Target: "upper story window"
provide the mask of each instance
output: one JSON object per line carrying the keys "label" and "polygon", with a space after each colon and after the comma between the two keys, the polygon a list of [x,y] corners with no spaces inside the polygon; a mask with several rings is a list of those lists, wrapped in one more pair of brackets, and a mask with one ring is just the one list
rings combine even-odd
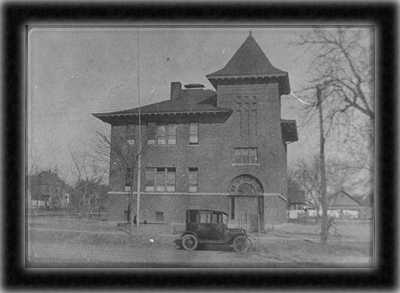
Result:
{"label": "upper story window", "polygon": [[177,125],[173,124],[171,124],[167,126],[167,144],[172,144],[172,145],[176,144],[176,135]]}
{"label": "upper story window", "polygon": [[197,192],[198,190],[198,168],[189,168],[189,172],[188,176],[189,182],[189,192]]}
{"label": "upper story window", "polygon": [[170,168],[160,167],[156,168],[150,167],[145,169],[145,191],[153,191],[162,192],[164,191],[171,192],[175,191],[175,175],[176,171],[175,168]]}
{"label": "upper story window", "polygon": [[159,125],[161,126],[157,126],[156,135],[156,140],[157,144],[161,145],[165,145],[166,143],[166,126],[164,125]]}
{"label": "upper story window", "polygon": [[136,141],[135,140],[135,125],[126,125],[126,140],[129,145],[134,145]]}
{"label": "upper story window", "polygon": [[175,124],[160,125],[156,125],[152,123],[150,125],[150,122],[148,126],[147,137],[147,144],[170,145],[175,145],[176,143],[176,135],[177,125]]}
{"label": "upper story window", "polygon": [[198,123],[190,123],[189,130],[189,144],[197,144],[199,143],[198,134],[198,130],[199,126]]}
{"label": "upper story window", "polygon": [[258,162],[257,152],[257,148],[235,148],[234,150],[234,154],[233,163],[236,164],[257,164]]}

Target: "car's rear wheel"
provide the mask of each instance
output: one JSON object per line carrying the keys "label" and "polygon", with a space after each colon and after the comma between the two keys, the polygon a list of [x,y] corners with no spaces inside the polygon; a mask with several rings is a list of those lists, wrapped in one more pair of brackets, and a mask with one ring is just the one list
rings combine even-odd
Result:
{"label": "car's rear wheel", "polygon": [[197,248],[198,244],[198,240],[196,236],[191,234],[187,234],[182,237],[182,245],[185,250],[190,250],[188,251],[194,250]]}
{"label": "car's rear wheel", "polygon": [[234,238],[232,245],[235,252],[242,253],[246,252],[250,249],[251,243],[249,239],[245,236],[238,236]]}

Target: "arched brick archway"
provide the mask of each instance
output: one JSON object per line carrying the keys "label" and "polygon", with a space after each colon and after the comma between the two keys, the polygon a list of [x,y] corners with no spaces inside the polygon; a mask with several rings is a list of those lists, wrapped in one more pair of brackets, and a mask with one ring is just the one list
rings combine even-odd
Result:
{"label": "arched brick archway", "polygon": [[254,176],[248,174],[244,174],[236,177],[232,180],[228,188],[228,191],[230,195],[230,218],[240,226],[250,231],[263,231],[264,225],[264,208],[263,187],[260,181]]}
{"label": "arched brick archway", "polygon": [[263,193],[263,189],[262,185],[259,180],[255,177],[251,175],[245,174],[235,177],[231,182],[228,192],[232,194],[239,194],[246,195],[244,194],[252,195],[261,194]]}

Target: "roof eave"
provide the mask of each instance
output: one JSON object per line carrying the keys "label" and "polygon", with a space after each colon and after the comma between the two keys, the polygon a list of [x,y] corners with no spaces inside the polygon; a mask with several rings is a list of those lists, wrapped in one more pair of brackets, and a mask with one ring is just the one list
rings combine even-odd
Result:
{"label": "roof eave", "polygon": [[280,94],[285,94],[285,95],[290,93],[290,85],[289,80],[288,73],[282,71],[282,73],[267,74],[235,75],[217,75],[213,73],[206,76],[207,78],[213,86],[217,89],[217,88],[219,81],[226,80],[252,79],[269,79],[276,78],[279,80],[280,90]]}
{"label": "roof eave", "polygon": [[[140,113],[142,117],[163,116],[174,116],[181,115],[179,116],[186,115],[184,116],[197,115],[214,114],[216,115],[221,114],[230,115],[233,111],[230,109],[217,109],[219,110],[207,111],[197,111],[165,112],[160,112]],[[136,113],[92,113],[93,116],[107,123],[112,124],[116,119],[138,117],[139,113],[135,112]]]}

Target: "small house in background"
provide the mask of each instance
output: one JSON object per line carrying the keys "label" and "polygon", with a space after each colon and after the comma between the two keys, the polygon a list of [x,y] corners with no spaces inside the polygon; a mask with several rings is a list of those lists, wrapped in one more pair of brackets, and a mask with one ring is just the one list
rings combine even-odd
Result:
{"label": "small house in background", "polygon": [[371,207],[368,200],[364,202],[360,197],[360,199],[352,196],[348,193],[344,191],[341,191],[331,196],[329,201],[328,216],[336,218],[345,219],[371,219]]}
{"label": "small house in background", "polygon": [[68,185],[59,177],[57,173],[51,170],[46,170],[33,175],[29,176],[28,181],[28,206],[31,208],[39,208],[64,209],[69,207],[70,203],[70,189]]}
{"label": "small house in background", "polygon": [[291,184],[289,184],[288,189],[288,216],[289,220],[298,219],[300,215],[305,215],[308,205],[305,198],[305,192],[297,187]]}

